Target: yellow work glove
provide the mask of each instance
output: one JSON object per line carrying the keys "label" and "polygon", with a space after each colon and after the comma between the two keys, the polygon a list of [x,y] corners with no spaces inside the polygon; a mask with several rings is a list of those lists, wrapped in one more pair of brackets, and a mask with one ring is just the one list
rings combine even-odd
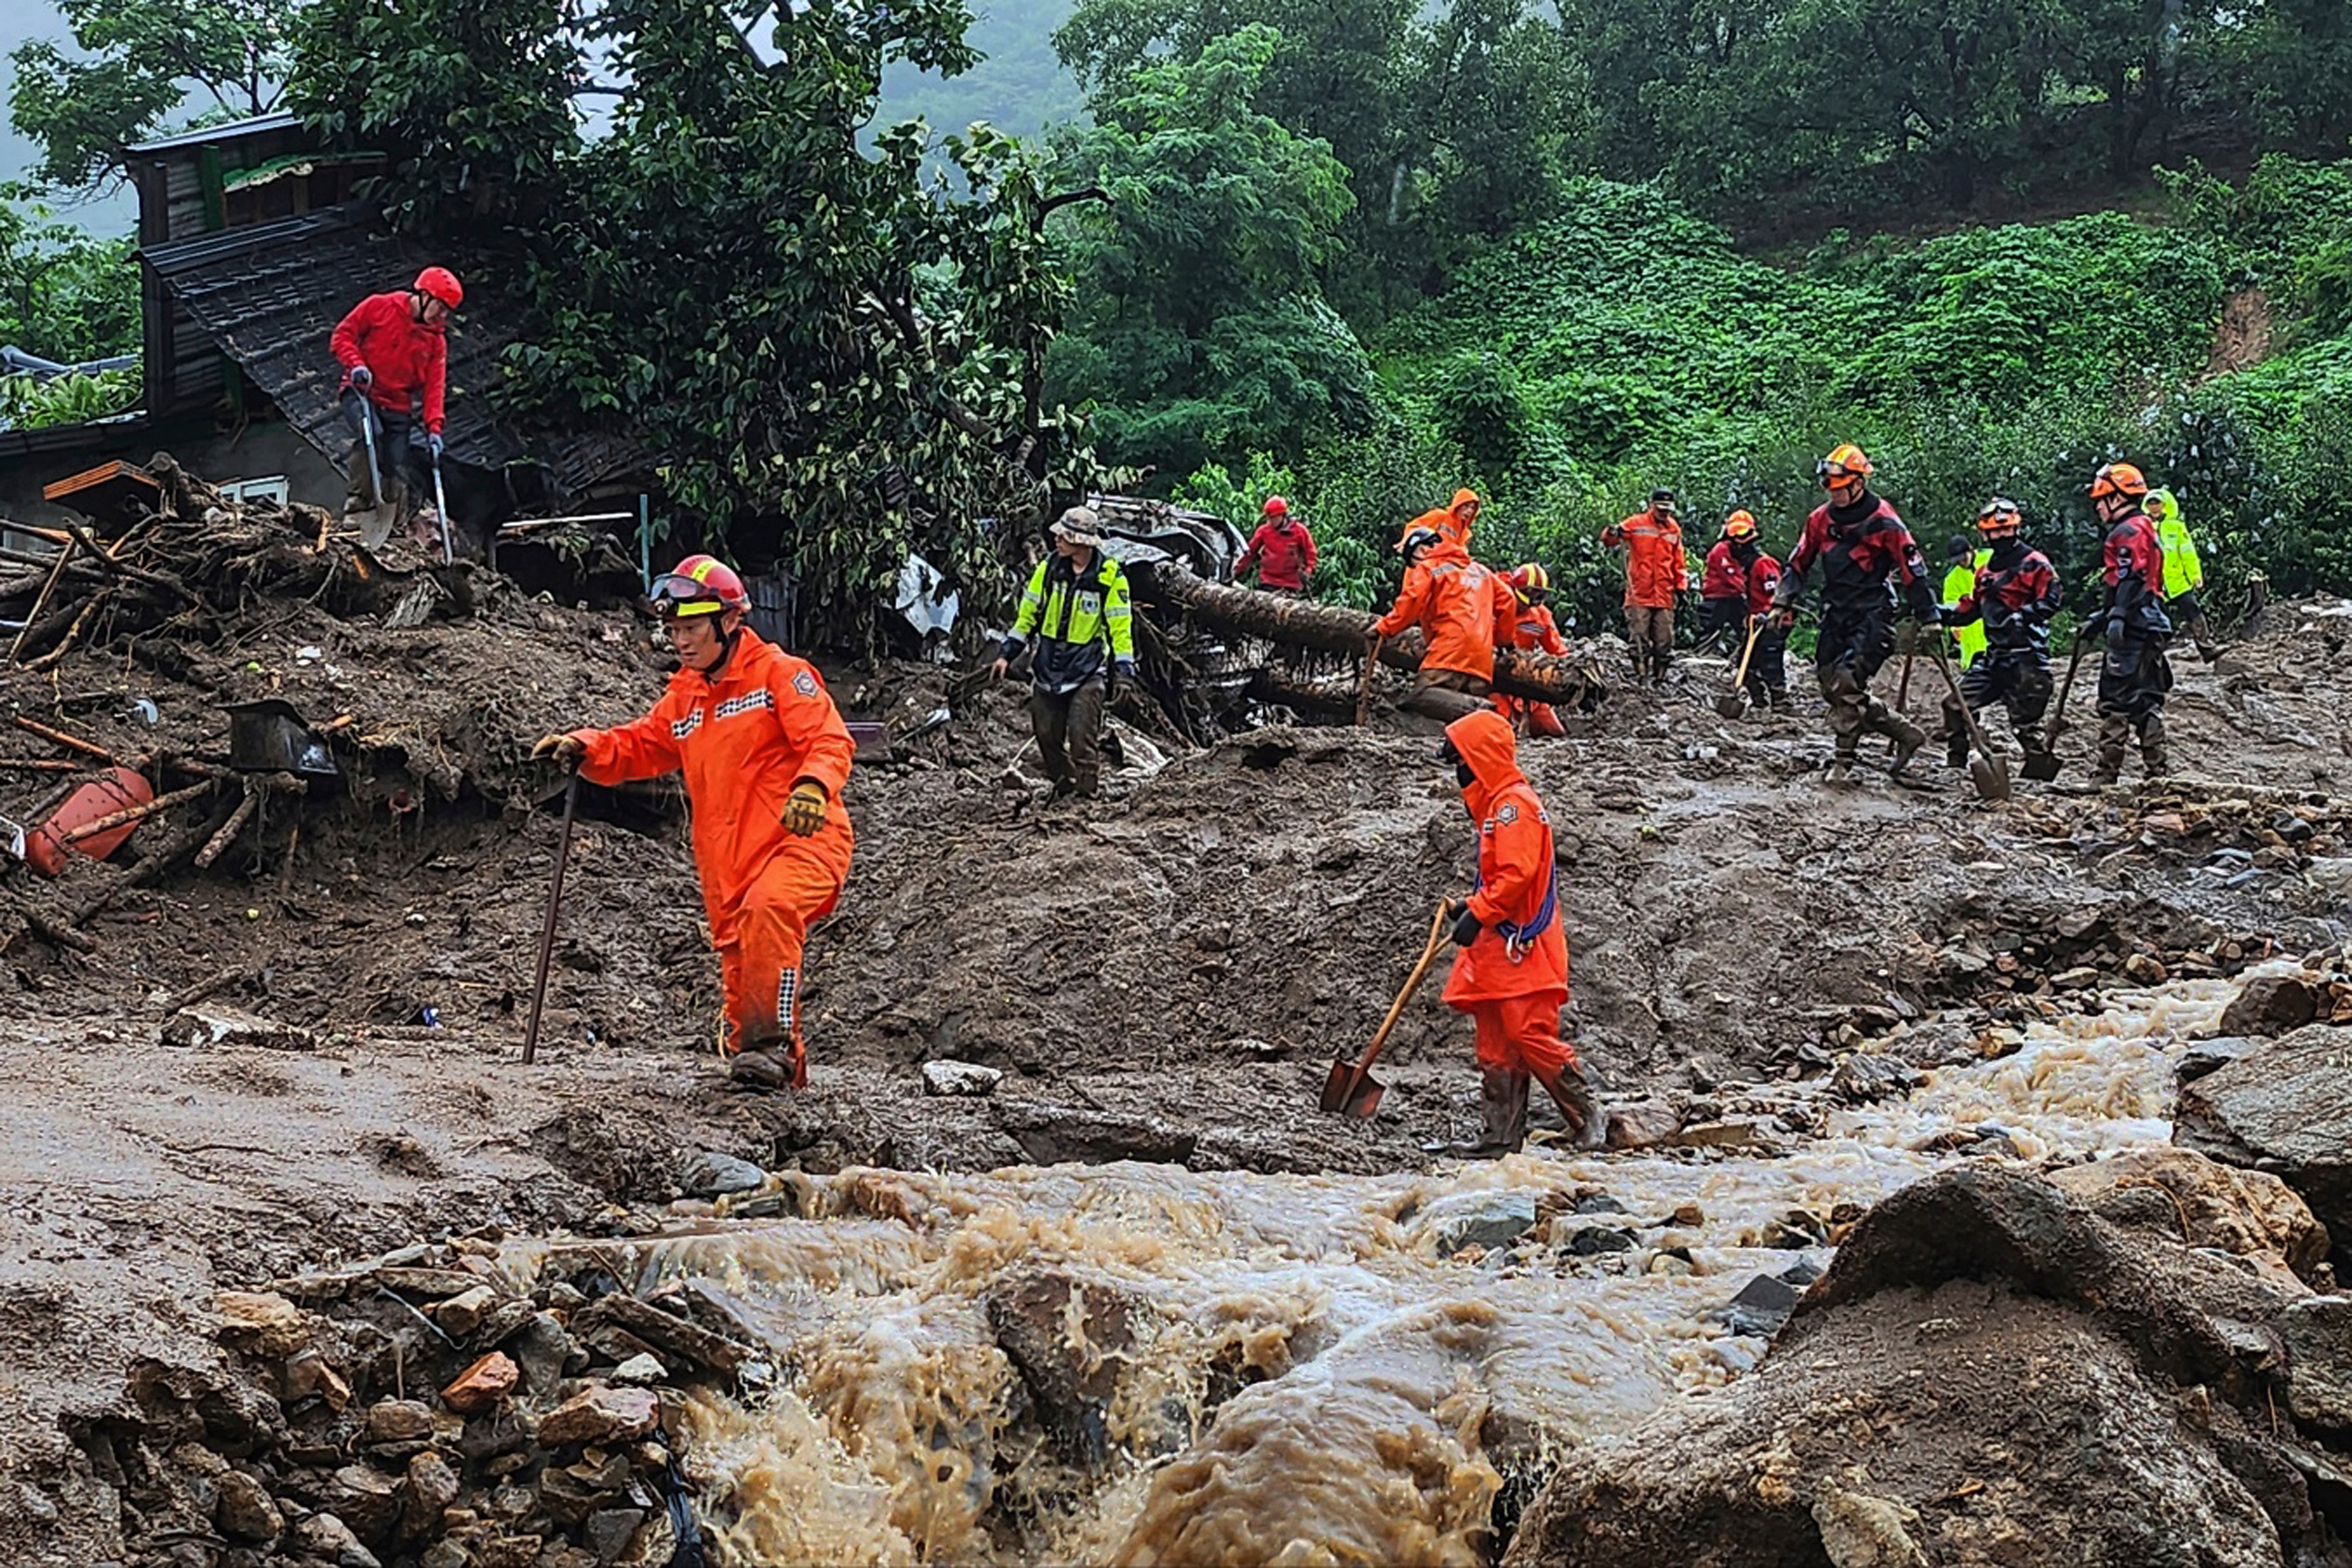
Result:
{"label": "yellow work glove", "polygon": [[534,746],[531,752],[533,759],[553,759],[566,765],[576,765],[584,753],[584,742],[569,734],[550,734],[541,739]]}
{"label": "yellow work glove", "polygon": [[789,796],[783,817],[784,826],[795,836],[805,837],[813,836],[821,829],[826,820],[827,798],[824,786],[812,780],[803,780],[795,784]]}

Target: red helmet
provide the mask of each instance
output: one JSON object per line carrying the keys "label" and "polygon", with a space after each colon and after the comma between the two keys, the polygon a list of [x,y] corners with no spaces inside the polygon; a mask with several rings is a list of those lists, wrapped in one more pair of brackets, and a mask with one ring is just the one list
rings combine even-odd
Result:
{"label": "red helmet", "polygon": [[1265,517],[1275,519],[1286,517],[1288,513],[1289,508],[1286,500],[1278,494],[1268,498],[1264,504],[1262,510]]}
{"label": "red helmet", "polygon": [[1524,590],[1547,591],[1552,586],[1547,568],[1538,563],[1529,563],[1521,565],[1509,574],[1516,586]]}
{"label": "red helmet", "polygon": [[440,266],[430,266],[422,270],[413,285],[413,289],[436,300],[453,312],[459,308],[463,300],[463,289],[457,277],[451,270]]}
{"label": "red helmet", "polygon": [[707,553],[692,555],[680,562],[675,570],[656,579],[648,596],[656,615],[666,621],[719,613],[725,610],[747,611],[751,605],[747,592],[737,572]]}

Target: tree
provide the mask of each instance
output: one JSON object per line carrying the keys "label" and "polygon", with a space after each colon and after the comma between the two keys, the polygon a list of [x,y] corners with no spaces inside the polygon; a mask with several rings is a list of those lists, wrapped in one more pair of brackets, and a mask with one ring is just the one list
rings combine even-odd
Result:
{"label": "tree", "polygon": [[1057,397],[1097,399],[1097,424],[1107,448],[1121,461],[1150,464],[1179,477],[1209,461],[1239,461],[1252,449],[1291,454],[1367,420],[1370,374],[1360,344],[1324,300],[1316,279],[1332,254],[1351,203],[1344,170],[1325,142],[1295,134],[1257,106],[1281,40],[1270,28],[1253,25],[1207,45],[1196,60],[1143,67],[1097,107],[1098,127],[1069,140],[1063,152],[1064,183],[1099,186],[1109,203],[1073,213],[1078,302],[1069,328],[1048,358],[1049,384]]}
{"label": "tree", "polygon": [[[493,395],[520,420],[613,428],[660,453],[670,507],[751,565],[780,559],[798,578],[805,627],[822,637],[871,632],[874,591],[893,578],[911,548],[984,590],[1005,579],[991,520],[1011,526],[1102,478],[1078,423],[1045,401],[1043,360],[1068,293],[1045,227],[1052,211],[1087,194],[1050,190],[1039,156],[983,127],[943,147],[971,193],[959,199],[929,166],[920,125],[893,127],[859,150],[888,60],[952,74],[971,63],[961,0],[913,0],[886,7],[610,0],[579,39],[614,62],[616,86],[579,79],[556,6],[527,0],[411,0],[371,42],[379,68],[347,83],[339,44],[381,16],[376,0],[319,0],[297,65],[298,100],[335,142],[385,140],[406,151],[387,193],[403,221],[419,226],[484,209],[465,232],[497,238],[485,264],[528,311]],[[520,110],[563,75],[569,90],[614,97],[610,132],[584,145]],[[446,73],[462,68],[483,78],[460,96],[518,108],[448,129]]]}
{"label": "tree", "polygon": [[97,239],[77,227],[54,221],[46,208],[24,201],[22,186],[0,186],[0,342],[16,343],[42,357],[67,363],[132,353],[139,351],[142,322],[138,269],[130,239]]}
{"label": "tree", "polygon": [[276,105],[288,64],[286,31],[297,0],[56,0],[83,58],[73,58],[47,39],[25,42],[11,54],[16,77],[10,111],[13,127],[42,149],[34,178],[55,189],[84,189],[124,177],[126,149],[158,132],[196,89],[211,100],[205,115],[226,119],[267,113]]}

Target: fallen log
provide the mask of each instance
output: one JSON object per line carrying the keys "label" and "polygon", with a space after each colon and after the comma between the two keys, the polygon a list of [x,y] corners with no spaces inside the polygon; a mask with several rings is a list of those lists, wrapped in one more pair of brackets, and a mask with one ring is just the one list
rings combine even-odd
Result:
{"label": "fallen log", "polygon": [[[1148,592],[1179,606],[1202,624],[1224,632],[1361,658],[1368,653],[1375,616],[1349,607],[1210,583],[1176,565],[1161,562],[1148,568]],[[1588,711],[1606,694],[1599,673],[1575,660],[1515,650],[1498,650],[1492,680],[1496,692]],[[1378,650],[1380,662],[1406,672],[1418,670],[1425,647],[1417,627],[1384,640]]]}

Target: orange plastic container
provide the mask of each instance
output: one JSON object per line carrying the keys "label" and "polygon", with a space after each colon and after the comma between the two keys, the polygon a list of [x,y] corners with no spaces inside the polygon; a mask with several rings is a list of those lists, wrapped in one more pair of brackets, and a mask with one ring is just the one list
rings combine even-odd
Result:
{"label": "orange plastic container", "polygon": [[76,828],[121,810],[146,804],[152,798],[152,789],[145,776],[131,769],[119,768],[75,791],[46,823],[26,836],[25,862],[44,878],[54,879],[64,873],[69,849],[100,860],[113,853],[138,827],[138,821],[130,822],[68,846],[63,836]]}

